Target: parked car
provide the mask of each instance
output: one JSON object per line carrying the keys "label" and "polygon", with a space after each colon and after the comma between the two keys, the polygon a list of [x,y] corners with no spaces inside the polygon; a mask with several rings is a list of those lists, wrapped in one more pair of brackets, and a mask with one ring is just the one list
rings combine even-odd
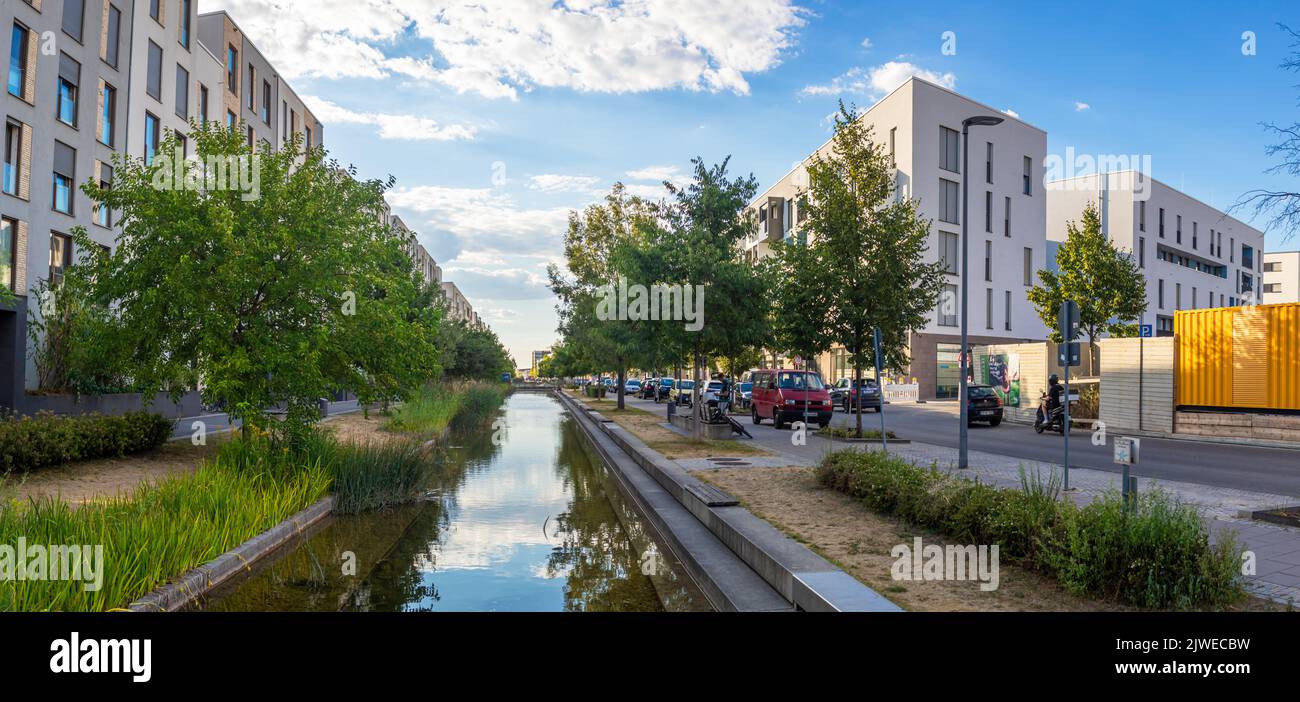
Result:
{"label": "parked car", "polygon": [[967,413],[968,425],[972,425],[976,422],[986,422],[995,427],[1001,423],[1004,411],[1002,401],[991,385],[968,385],[967,392]]}
{"label": "parked car", "polygon": [[670,394],[670,398],[678,405],[690,406],[693,401],[693,396],[694,380],[685,379],[676,382]]}
{"label": "parked car", "polygon": [[829,426],[833,413],[830,395],[819,374],[809,371],[790,369],[775,369],[755,372],[751,397],[751,419],[755,425],[770,417],[778,430],[784,428],[788,422],[805,420],[816,423],[822,427]]}
{"label": "parked car", "polygon": [[625,393],[629,395],[635,395],[640,392],[642,385],[642,381],[638,379],[630,379],[625,384]]}
{"label": "parked car", "polygon": [[736,389],[737,397],[736,396],[737,409],[746,410],[750,407],[752,399],[752,393],[753,383],[746,381],[738,384]]}
{"label": "parked car", "polygon": [[651,379],[646,379],[642,384],[638,397],[642,399],[654,399],[659,386],[661,379],[657,378],[653,378]]}
{"label": "parked car", "polygon": [[657,390],[657,394],[654,398],[656,402],[665,401],[671,399],[672,391],[675,386],[675,379],[666,377],[659,379]]}
{"label": "parked car", "polygon": [[[832,404],[846,412],[854,412],[857,406],[856,389],[852,378],[843,378],[830,388],[830,393]],[[862,378],[863,391],[862,404],[863,409],[873,409],[877,412],[881,412],[882,397],[879,385],[875,379]]]}

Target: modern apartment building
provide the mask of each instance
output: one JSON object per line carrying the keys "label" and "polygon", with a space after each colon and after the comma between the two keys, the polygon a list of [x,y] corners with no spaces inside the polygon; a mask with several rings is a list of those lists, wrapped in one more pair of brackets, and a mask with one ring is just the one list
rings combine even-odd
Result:
{"label": "modern apartment building", "polygon": [[462,321],[476,327],[476,318],[474,310],[468,300],[453,282],[443,281],[441,285],[446,302],[449,318],[455,321]]}
{"label": "modern apartment building", "polygon": [[1264,268],[1264,233],[1139,171],[1123,171],[1068,178],[1047,184],[1047,237],[1055,243],[1066,240],[1068,221],[1078,222],[1088,202],[1097,205],[1103,231],[1118,249],[1130,251],[1147,277],[1147,311],[1140,323],[1154,325],[1156,335],[1173,335],[1175,311],[1238,305],[1258,300]]}
{"label": "modern apartment building", "polygon": [[536,370],[542,361],[551,353],[551,349],[545,349],[541,350],[536,350],[532,352],[532,363],[531,367],[535,373]]}
{"label": "modern apartment building", "polygon": [[442,280],[442,270],[425,248],[418,240],[418,234],[409,228],[399,216],[391,215],[388,219],[389,225],[400,233],[406,241],[406,252],[413,262],[417,271],[421,273],[427,285],[441,288]]}
{"label": "modern apartment building", "polygon": [[[27,358],[27,310],[39,315],[39,306],[29,295],[41,280],[57,280],[78,257],[68,233],[82,225],[97,244],[111,249],[119,232],[116,214],[97,207],[78,188],[89,179],[111,185],[113,156],[154,159],[165,136],[173,132],[185,139],[193,119],[232,125],[244,121],[256,148],[274,148],[298,132],[310,146],[323,143],[323,127],[224,11],[199,15],[199,0],[8,0],[0,6],[1,43],[8,66],[7,89],[2,99],[6,131],[3,191],[0,195],[0,282],[17,297],[17,303],[0,304],[0,406],[12,405],[15,394],[35,386],[35,369]],[[193,144],[183,143],[186,155],[193,156]]]}
{"label": "modern apartment building", "polygon": [[1287,252],[1268,252],[1263,255],[1263,303],[1268,304],[1300,302],[1300,251],[1289,251]]}
{"label": "modern apartment building", "polygon": [[[886,148],[894,164],[896,195],[918,199],[920,213],[932,221],[928,259],[945,263],[948,284],[933,317],[909,339],[910,368],[898,369],[917,379],[922,398],[957,397],[959,381],[960,313],[961,192],[963,178],[969,178],[969,245],[968,338],[971,345],[1042,340],[1048,332],[1025,297],[1037,270],[1044,265],[1046,200],[1041,181],[1047,144],[1046,132],[1016,118],[915,76],[868,109],[860,118],[873,128],[873,140]],[[807,181],[806,160],[751,203],[759,228],[745,243],[747,257],[754,261],[768,254],[772,240],[797,240],[804,220],[798,201]],[[973,128],[970,134],[969,173],[963,173],[961,132],[963,119],[977,116],[998,116],[1005,120],[997,126]],[[853,375],[845,351],[837,348],[817,362],[828,382]],[[828,141],[817,152],[828,153],[832,145]]]}

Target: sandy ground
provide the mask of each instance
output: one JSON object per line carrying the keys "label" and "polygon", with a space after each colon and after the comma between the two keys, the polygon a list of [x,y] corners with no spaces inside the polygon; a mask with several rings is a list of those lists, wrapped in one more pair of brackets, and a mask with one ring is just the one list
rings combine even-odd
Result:
{"label": "sandy ground", "polygon": [[683,436],[662,425],[666,422],[665,417],[635,408],[616,410],[616,400],[600,400],[570,395],[586,403],[641,439],[651,448],[663,454],[670,459],[762,455],[770,455],[767,451],[751,445],[731,440],[698,440]]}
{"label": "sandy ground", "polygon": [[[1127,611],[1133,608],[1117,603],[1077,597],[1068,593],[1050,579],[1001,561],[999,565],[999,588],[993,592],[982,592],[977,581],[894,581],[890,571],[897,559],[889,554],[896,544],[912,546],[914,537],[921,536],[925,545],[945,545],[952,542],[938,535],[877,514],[857,500],[819,485],[810,467],[781,468],[739,468],[698,471],[694,474],[732,493],[744,506],[906,609],[920,611]],[[1234,609],[1257,610],[1280,609],[1272,603],[1251,597]]]}
{"label": "sandy ground", "polygon": [[121,457],[82,461],[61,466],[42,468],[24,475],[11,475],[5,480],[3,489],[6,495],[22,500],[33,497],[47,496],[60,498],[74,505],[80,505],[97,498],[129,493],[140,484],[174,475],[192,473],[203,460],[215,455],[218,447],[229,435],[208,435],[207,446],[195,446],[188,440],[172,441],[153,451]]}
{"label": "sandy ground", "polygon": [[319,423],[321,427],[331,432],[342,442],[364,444],[374,442],[385,443],[398,440],[410,440],[406,435],[384,430],[383,425],[387,418],[375,410],[371,410],[368,418],[360,411],[328,418]]}

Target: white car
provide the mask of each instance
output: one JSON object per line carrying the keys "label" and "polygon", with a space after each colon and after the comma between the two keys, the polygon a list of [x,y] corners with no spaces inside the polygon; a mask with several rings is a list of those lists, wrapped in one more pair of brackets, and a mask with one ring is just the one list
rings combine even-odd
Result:
{"label": "white car", "polygon": [[627,381],[624,388],[625,394],[634,395],[640,392],[642,384],[640,380],[633,379]]}

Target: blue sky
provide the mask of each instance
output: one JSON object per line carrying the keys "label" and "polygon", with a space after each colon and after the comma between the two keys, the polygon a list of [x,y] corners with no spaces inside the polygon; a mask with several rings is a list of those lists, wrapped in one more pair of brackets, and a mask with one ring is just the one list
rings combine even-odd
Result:
{"label": "blue sky", "polygon": [[[593,203],[617,179],[652,197],[662,191],[657,182],[682,177],[697,154],[712,162],[730,155],[734,172],[754,174],[764,188],[830,136],[826,119],[841,98],[865,107],[915,72],[1048,131],[1050,154],[1150,154],[1153,176],[1223,210],[1252,188],[1297,187],[1286,178],[1262,173],[1273,163],[1263,152],[1270,139],[1259,122],[1296,122],[1300,77],[1278,67],[1290,49],[1278,21],[1300,28],[1300,12],[1293,3],[1063,3],[901,4],[739,0],[709,4],[683,0],[593,0],[448,3],[431,0],[210,0],[200,10],[227,9],[326,122],[326,148],[366,176],[398,178],[389,201],[508,346],[521,367],[530,366],[529,353],[555,341],[554,300],[544,286],[546,263],[558,261],[567,213]],[[1269,233],[1268,248],[1298,248],[1300,242]],[[1255,54],[1243,54],[1243,32],[1255,33]],[[955,35],[955,53],[944,53],[944,32]]]}

